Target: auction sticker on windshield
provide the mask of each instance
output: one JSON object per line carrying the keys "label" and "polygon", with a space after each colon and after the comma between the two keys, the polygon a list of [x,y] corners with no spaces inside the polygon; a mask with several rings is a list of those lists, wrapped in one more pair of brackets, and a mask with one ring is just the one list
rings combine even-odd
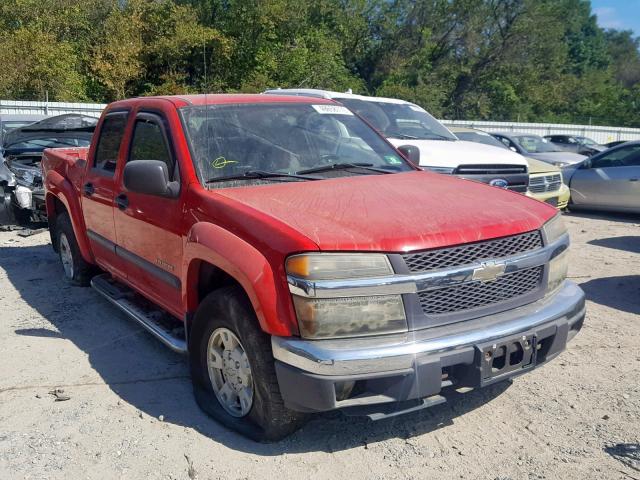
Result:
{"label": "auction sticker on windshield", "polygon": [[323,114],[328,114],[349,115],[354,115],[350,110],[343,106],[335,105],[311,105],[318,113]]}

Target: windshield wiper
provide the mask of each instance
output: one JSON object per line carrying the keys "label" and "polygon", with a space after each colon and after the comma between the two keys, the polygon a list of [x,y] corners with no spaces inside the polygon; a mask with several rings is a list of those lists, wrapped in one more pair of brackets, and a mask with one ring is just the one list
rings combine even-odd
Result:
{"label": "windshield wiper", "polygon": [[298,171],[296,174],[272,172],[257,170],[250,170],[239,174],[215,177],[205,181],[206,184],[211,183],[238,180],[264,179],[277,178],[293,178],[305,180],[322,180],[319,178],[300,175]]}
{"label": "windshield wiper", "polygon": [[334,163],[328,165],[316,167],[308,169],[297,171],[296,174],[302,175],[307,174],[324,172],[334,170],[342,170],[352,168],[358,168],[385,174],[394,173],[394,172],[387,170],[373,167],[373,164],[369,163]]}

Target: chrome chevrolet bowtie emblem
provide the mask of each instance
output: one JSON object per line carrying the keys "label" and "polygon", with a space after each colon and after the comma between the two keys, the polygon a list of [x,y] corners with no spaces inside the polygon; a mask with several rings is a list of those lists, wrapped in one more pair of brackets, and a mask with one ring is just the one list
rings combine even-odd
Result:
{"label": "chrome chevrolet bowtie emblem", "polygon": [[472,280],[484,282],[490,282],[496,280],[499,276],[503,275],[505,271],[506,265],[505,263],[491,262],[483,262],[479,268],[474,269],[472,277]]}

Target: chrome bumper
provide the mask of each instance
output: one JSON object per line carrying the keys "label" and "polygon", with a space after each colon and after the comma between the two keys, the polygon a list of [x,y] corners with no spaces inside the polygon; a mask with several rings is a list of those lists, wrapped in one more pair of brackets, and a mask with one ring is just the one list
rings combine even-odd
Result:
{"label": "chrome bumper", "polygon": [[568,326],[568,340],[573,338],[581,326],[585,313],[585,297],[583,292],[574,282],[566,281],[556,293],[536,302],[494,315],[448,325],[399,334],[351,339],[319,340],[306,340],[290,337],[272,337],[273,356],[277,361],[306,373],[323,376],[340,376],[374,374],[412,369],[418,357],[445,355],[503,338],[532,331],[553,324]]}

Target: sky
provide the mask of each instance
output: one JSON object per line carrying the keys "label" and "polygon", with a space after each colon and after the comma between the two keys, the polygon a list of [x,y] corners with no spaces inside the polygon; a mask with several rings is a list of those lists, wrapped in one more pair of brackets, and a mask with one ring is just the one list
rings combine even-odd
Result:
{"label": "sky", "polygon": [[592,8],[593,12],[597,15],[599,25],[604,28],[613,28],[621,30],[633,30],[636,36],[640,36],[640,0],[591,0]]}

